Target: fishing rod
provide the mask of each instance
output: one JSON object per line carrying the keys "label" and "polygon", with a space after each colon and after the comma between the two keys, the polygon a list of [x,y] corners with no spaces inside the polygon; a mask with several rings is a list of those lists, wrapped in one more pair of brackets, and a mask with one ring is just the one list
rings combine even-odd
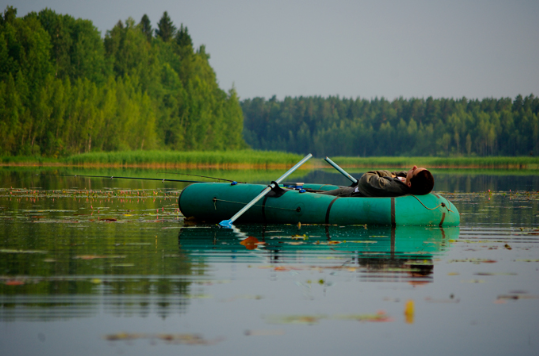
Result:
{"label": "fishing rod", "polygon": [[173,174],[184,175],[189,176],[200,177],[217,180],[223,181],[234,182],[234,180],[231,180],[222,178],[212,177],[201,175],[189,174],[185,173],[171,172],[166,171],[164,172],[158,172],[156,173]]}
{"label": "fishing rod", "polygon": [[114,176],[92,175],[61,175],[63,176],[72,177],[93,178],[100,178],[121,179],[143,180],[150,180],[166,182],[175,182],[196,183],[204,183],[204,181],[182,180],[174,179],[152,178],[146,178],[128,177]]}

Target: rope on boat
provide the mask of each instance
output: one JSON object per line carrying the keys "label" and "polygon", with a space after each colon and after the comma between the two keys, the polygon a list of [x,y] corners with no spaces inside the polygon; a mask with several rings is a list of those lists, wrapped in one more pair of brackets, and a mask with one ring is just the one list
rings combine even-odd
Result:
{"label": "rope on boat", "polygon": [[432,208],[428,208],[419,198],[414,195],[411,195],[415,198],[421,203],[421,205],[428,210],[434,210],[440,207],[444,207],[450,212],[454,212],[443,202],[437,205],[436,207]]}
{"label": "rope on boat", "polygon": [[[244,202],[230,201],[221,199],[213,198],[214,206],[215,210],[217,210],[216,203],[218,201],[230,203],[240,204],[242,205],[246,205],[248,204]],[[295,209],[283,208],[275,207],[271,207],[265,206],[265,209],[275,209],[293,211],[298,211]],[[263,206],[261,205],[254,205],[257,206]]]}

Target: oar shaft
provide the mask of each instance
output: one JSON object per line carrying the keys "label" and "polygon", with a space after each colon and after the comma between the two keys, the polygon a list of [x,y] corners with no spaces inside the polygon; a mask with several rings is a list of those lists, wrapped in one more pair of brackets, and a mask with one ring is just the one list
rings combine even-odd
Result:
{"label": "oar shaft", "polygon": [[313,156],[310,153],[306,156],[294,166],[288,170],[288,171],[275,181],[276,183],[280,183],[285,179],[299,167]]}
{"label": "oar shaft", "polygon": [[228,222],[232,223],[236,220],[246,211],[251,207],[269,192],[274,186],[272,183],[271,186],[266,187],[261,193],[245,206],[232,217]]}
{"label": "oar shaft", "polygon": [[[221,221],[220,225],[224,227],[231,227],[231,224],[236,220],[246,211],[250,208],[263,197],[276,185],[272,183],[267,187],[256,197],[239,211],[230,219],[228,220]],[[312,157],[312,154],[309,154],[300,161],[274,182],[278,184],[292,173],[305,162]]]}
{"label": "oar shaft", "polygon": [[325,160],[327,162],[340,172],[342,174],[354,183],[354,184],[358,182],[358,180],[353,177],[330,159],[329,157],[326,157]]}

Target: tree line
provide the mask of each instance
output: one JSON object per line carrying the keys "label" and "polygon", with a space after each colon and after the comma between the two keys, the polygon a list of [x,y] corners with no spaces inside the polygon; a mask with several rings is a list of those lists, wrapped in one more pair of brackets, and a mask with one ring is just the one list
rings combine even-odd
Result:
{"label": "tree line", "polygon": [[60,156],[82,152],[145,149],[199,150],[225,150],[246,148],[242,135],[243,116],[238,96],[234,88],[226,92],[219,88],[215,74],[209,63],[209,56],[203,45],[195,50],[187,27],[176,28],[166,11],[153,30],[150,20],[145,14],[138,24],[132,18],[119,22],[102,37],[91,21],[60,14],[48,9],[17,18],[17,9],[8,6],[0,18],[0,155],[35,155]]}
{"label": "tree line", "polygon": [[166,11],[154,29],[147,14],[137,23],[131,18],[117,23],[103,38],[91,21],[55,13],[50,8],[18,18],[16,8],[8,6],[0,17],[0,155],[25,155],[64,156],[75,153],[144,149],[197,150],[228,150],[246,148],[246,143],[255,149],[310,153],[317,155],[378,156],[472,155],[539,155],[539,98],[532,96],[483,100],[416,98],[396,100],[329,97],[287,97],[283,100],[256,98],[240,101],[234,88],[226,92],[219,88],[215,74],[209,63],[209,55],[203,45],[195,50],[187,26],[176,27]]}
{"label": "tree line", "polygon": [[510,98],[474,100],[465,99],[400,98],[390,101],[383,98],[372,99],[329,97],[287,97],[281,101],[273,97],[268,100],[259,97],[243,100],[241,104],[244,114],[244,138],[252,148],[266,150],[283,150],[300,153],[310,152],[317,156],[448,156],[506,156],[539,155],[539,98],[531,95],[525,97],[518,95],[514,100]]}

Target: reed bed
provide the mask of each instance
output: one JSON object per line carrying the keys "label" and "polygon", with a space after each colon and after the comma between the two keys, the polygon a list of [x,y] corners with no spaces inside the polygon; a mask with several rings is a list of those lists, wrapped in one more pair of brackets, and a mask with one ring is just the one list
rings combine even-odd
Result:
{"label": "reed bed", "polygon": [[414,165],[432,168],[491,168],[514,169],[539,169],[539,157],[497,157],[494,156],[490,157],[332,157],[332,160],[342,167],[351,167],[388,168],[392,167],[405,168],[410,167]]}
{"label": "reed bed", "polygon": [[[261,169],[279,169],[288,168],[299,161],[304,155],[283,152],[247,150],[235,151],[189,151],[185,152],[171,151],[142,151],[101,152],[86,153],[58,159],[45,157],[23,156],[9,156],[0,158],[1,165],[8,166],[31,166],[35,165],[46,166],[109,167],[170,168],[189,168],[248,169],[252,168]],[[407,168],[415,165],[433,168],[451,168],[504,169],[516,169],[539,170],[539,157],[524,156],[520,157],[376,157],[340,157],[331,157],[338,165],[348,168]],[[328,165],[322,159],[313,158],[300,168],[320,168]]]}
{"label": "reed bed", "polygon": [[303,156],[300,155],[282,152],[242,150],[240,151],[189,151],[185,152],[171,151],[139,151],[105,152],[87,153],[68,157],[62,160],[65,164],[88,166],[96,165],[117,166],[148,167],[221,167],[225,168],[242,167],[263,167],[288,165],[297,163]]}
{"label": "reed bed", "polygon": [[46,157],[38,156],[0,156],[0,162],[5,165],[23,165],[46,164],[52,164],[56,163],[57,164],[59,160],[55,158]]}

